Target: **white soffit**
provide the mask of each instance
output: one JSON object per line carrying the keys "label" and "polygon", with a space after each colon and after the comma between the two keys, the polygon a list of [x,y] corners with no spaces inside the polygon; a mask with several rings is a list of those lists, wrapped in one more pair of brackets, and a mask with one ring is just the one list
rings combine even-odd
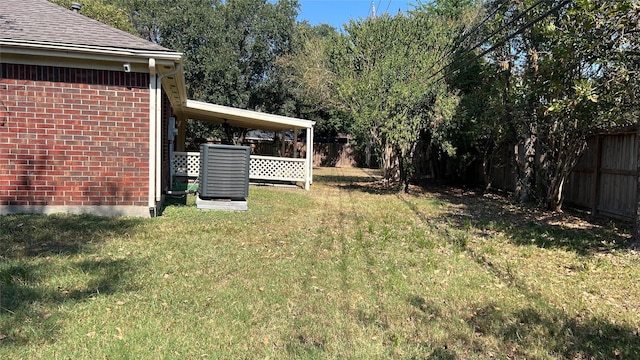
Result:
{"label": "white soffit", "polygon": [[191,100],[187,100],[185,105],[182,109],[186,117],[198,120],[224,124],[225,120],[229,125],[243,128],[269,130],[273,131],[282,130],[290,130],[294,128],[306,129],[307,128],[312,128],[315,123],[314,121],[307,120],[241,109],[208,103]]}

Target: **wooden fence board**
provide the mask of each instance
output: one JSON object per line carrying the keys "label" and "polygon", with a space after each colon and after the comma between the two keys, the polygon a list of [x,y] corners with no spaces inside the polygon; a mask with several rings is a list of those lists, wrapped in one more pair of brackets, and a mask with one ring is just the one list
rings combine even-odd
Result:
{"label": "wooden fence board", "polygon": [[[633,221],[635,219],[637,186],[638,182],[638,156],[637,129],[614,133],[603,133],[590,137],[587,142],[587,148],[578,161],[574,169],[568,178],[563,189],[565,204],[589,210],[592,214]],[[493,187],[510,191],[514,190],[515,180],[515,169],[512,168],[509,156],[513,157],[513,150],[506,149],[507,156],[502,157],[506,164],[496,164],[493,169]]]}
{"label": "wooden fence board", "polygon": [[595,135],[588,140],[588,146],[569,178],[564,192],[565,200],[567,204],[590,209],[593,214],[628,220],[633,220],[635,216],[636,197],[638,176],[637,165],[637,135],[635,131],[629,132]]}
{"label": "wooden fence board", "polygon": [[635,148],[635,134],[621,134],[619,135],[605,135],[602,139],[602,162],[601,169],[636,171]]}
{"label": "wooden fence board", "polygon": [[584,154],[580,158],[576,166],[576,169],[586,168],[591,169],[595,166],[596,160],[596,150],[598,138],[596,137],[590,137],[587,142],[587,148]]}
{"label": "wooden fence board", "polygon": [[348,143],[337,143],[314,143],[314,158],[313,160],[314,166],[346,167],[351,167],[356,165],[356,153],[352,146]]}
{"label": "wooden fence board", "polygon": [[625,175],[601,174],[601,189],[598,200],[597,212],[611,214],[621,218],[632,219],[635,213],[635,191],[636,177]]}
{"label": "wooden fence board", "polygon": [[566,201],[571,202],[573,205],[586,208],[590,208],[592,205],[591,199],[593,194],[592,193],[593,184],[595,180],[595,175],[590,172],[578,172],[574,171],[569,177],[566,185],[564,189],[564,194]]}

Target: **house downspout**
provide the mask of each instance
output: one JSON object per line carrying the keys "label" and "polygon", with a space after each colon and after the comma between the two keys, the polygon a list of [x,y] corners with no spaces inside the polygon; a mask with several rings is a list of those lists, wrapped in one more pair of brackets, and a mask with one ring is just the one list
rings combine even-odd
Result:
{"label": "house downspout", "polygon": [[155,119],[156,123],[155,144],[156,142],[155,151],[155,200],[157,205],[161,200],[161,190],[162,162],[161,164],[162,156],[162,110],[161,87],[161,74],[157,74],[156,79],[155,96],[156,98],[155,102],[156,108],[155,107],[156,114]]}
{"label": "house downspout", "polygon": [[148,205],[151,217],[157,216],[157,210],[155,198],[156,174],[156,128],[156,102],[157,98],[156,93],[157,82],[155,60],[154,58],[149,58],[149,71],[150,75],[149,88],[149,163],[148,186]]}

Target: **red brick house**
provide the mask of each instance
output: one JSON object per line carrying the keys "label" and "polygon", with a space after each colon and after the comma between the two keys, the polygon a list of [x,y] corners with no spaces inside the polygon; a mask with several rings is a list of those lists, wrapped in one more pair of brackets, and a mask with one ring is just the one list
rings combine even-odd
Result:
{"label": "red brick house", "polygon": [[[2,0],[0,17],[0,214],[69,212],[113,215],[155,216],[169,186],[171,150],[180,150],[184,140],[184,119],[189,118],[276,130],[307,128],[307,141],[312,141],[312,122],[195,102],[186,98],[181,54],[144,40],[43,0]],[[172,117],[180,124],[175,148],[169,141],[169,124]],[[311,165],[306,168],[307,188],[311,178]]]}

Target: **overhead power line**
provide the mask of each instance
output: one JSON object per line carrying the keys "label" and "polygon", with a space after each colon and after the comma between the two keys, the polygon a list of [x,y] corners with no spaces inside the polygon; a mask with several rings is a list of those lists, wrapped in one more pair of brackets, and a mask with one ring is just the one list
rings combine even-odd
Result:
{"label": "overhead power line", "polygon": [[[545,1],[549,0],[539,0],[533,4],[502,26],[495,30],[485,37],[480,41],[470,48],[465,50],[465,53],[470,53],[477,48],[482,45],[493,36],[497,34],[523,17],[527,13]],[[427,79],[431,79],[451,66],[454,62],[450,62],[428,77]],[[564,5],[568,1],[564,1],[560,4]]]}
{"label": "overhead power line", "polygon": [[[490,19],[499,11],[509,3],[506,0],[479,23],[472,29],[464,32],[462,37],[459,41],[460,44],[475,32]],[[454,52],[453,47],[451,47],[448,51],[442,54],[431,66],[427,71],[431,70],[434,67],[442,60]]]}
{"label": "overhead power line", "polygon": [[502,45],[512,38],[520,34],[525,30],[529,28],[538,22],[542,20],[561,8],[572,0],[564,0],[541,15],[532,20],[527,23],[522,27],[515,32],[506,36],[501,39],[495,44],[472,58],[457,66],[440,77],[435,81],[440,81],[448,74],[450,74],[468,65],[474,61],[480,58],[494,50],[498,47]]}
{"label": "overhead power line", "polygon": [[505,1],[486,17],[478,24],[472,29],[464,33],[461,39],[460,38],[460,42],[462,42],[468,38],[469,36],[475,32],[491,18],[500,10],[510,2],[506,0]]}
{"label": "overhead power line", "polygon": [[390,6],[391,0],[389,0],[389,1],[385,10],[385,14],[388,14],[388,10]]}

